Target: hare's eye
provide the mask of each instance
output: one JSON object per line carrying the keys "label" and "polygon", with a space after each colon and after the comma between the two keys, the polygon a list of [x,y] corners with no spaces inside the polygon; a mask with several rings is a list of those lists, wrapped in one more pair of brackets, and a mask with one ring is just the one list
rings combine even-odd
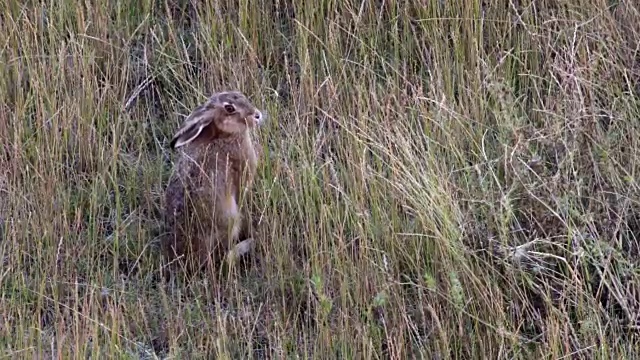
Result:
{"label": "hare's eye", "polygon": [[225,111],[230,114],[234,113],[235,111],[235,107],[231,104],[225,104],[224,107]]}

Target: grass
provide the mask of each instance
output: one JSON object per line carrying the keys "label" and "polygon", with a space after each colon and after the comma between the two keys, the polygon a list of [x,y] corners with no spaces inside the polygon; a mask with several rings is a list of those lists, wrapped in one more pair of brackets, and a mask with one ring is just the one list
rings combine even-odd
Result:
{"label": "grass", "polygon": [[[637,353],[640,306],[638,173],[640,166],[640,7],[632,1],[531,0],[522,2],[386,1],[115,1],[63,2],[0,1],[0,316],[0,356],[15,358],[308,358],[549,358],[628,358]],[[166,145],[185,115],[213,91],[239,88],[270,116],[256,135],[266,150],[250,203],[260,245],[244,271],[221,275],[205,274],[189,284],[179,276],[169,281],[158,276],[163,264],[156,245],[162,232],[162,194],[175,156]]]}

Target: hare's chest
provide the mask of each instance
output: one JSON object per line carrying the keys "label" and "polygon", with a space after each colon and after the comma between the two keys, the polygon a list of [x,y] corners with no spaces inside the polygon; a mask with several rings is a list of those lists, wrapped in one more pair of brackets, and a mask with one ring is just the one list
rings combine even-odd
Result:
{"label": "hare's chest", "polygon": [[255,172],[257,167],[258,157],[253,143],[250,138],[247,142],[247,155],[246,153],[247,158],[247,162],[251,173]]}

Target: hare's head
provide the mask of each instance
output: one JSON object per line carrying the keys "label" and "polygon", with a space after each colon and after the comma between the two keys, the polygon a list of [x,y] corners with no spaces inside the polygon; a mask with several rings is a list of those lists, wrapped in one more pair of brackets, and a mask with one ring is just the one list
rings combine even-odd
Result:
{"label": "hare's head", "polygon": [[200,136],[208,136],[212,137],[242,133],[259,124],[263,119],[262,113],[249,101],[245,95],[237,91],[227,91],[214,94],[210,97],[206,103],[198,107],[190,114],[181,127],[176,133],[170,143],[171,148],[177,148],[185,145],[195,140]]}

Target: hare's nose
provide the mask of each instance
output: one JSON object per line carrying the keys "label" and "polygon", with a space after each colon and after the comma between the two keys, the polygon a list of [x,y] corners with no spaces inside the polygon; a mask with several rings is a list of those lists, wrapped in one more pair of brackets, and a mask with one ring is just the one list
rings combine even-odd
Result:
{"label": "hare's nose", "polygon": [[256,110],[253,116],[256,123],[260,123],[262,121],[263,117],[262,113],[260,111]]}

